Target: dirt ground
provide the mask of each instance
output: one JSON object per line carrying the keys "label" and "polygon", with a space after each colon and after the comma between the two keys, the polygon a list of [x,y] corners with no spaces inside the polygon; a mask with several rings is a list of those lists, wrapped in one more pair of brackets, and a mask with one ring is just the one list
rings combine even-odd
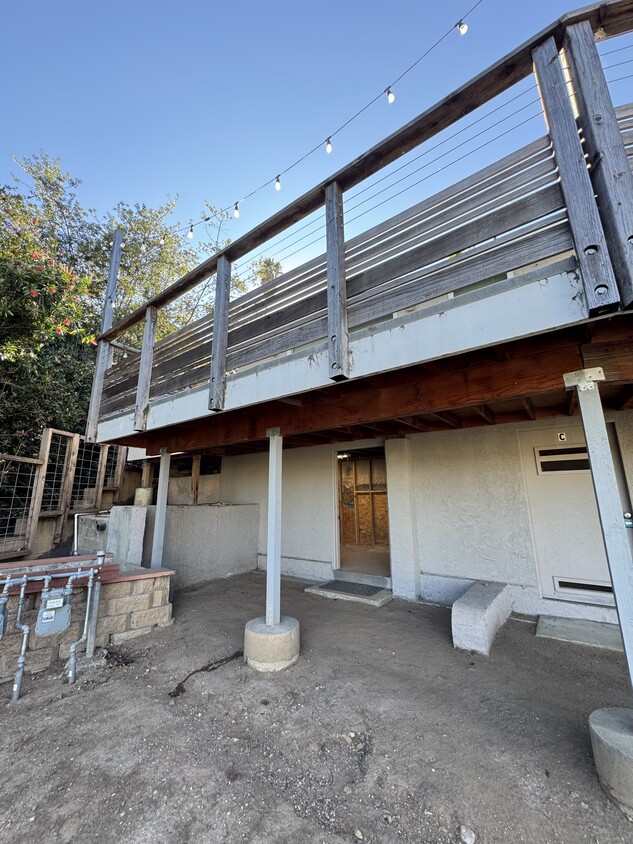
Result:
{"label": "dirt ground", "polygon": [[[587,725],[588,714],[597,707],[632,705],[622,655],[537,639],[532,624],[511,620],[499,635],[489,659],[452,649],[449,610],[395,600],[380,609],[306,595],[299,580],[283,581],[283,611],[302,621],[301,660],[280,675],[261,675],[246,667],[240,655],[245,621],[264,612],[264,576],[253,573],[179,593],[174,600],[175,625],[111,651],[108,667],[81,674],[77,687],[65,687],[55,672],[26,678],[20,703],[0,703],[2,739],[0,842],[256,842],[262,844],[341,842],[459,842],[461,824],[474,831],[481,844],[561,842],[579,844],[631,844],[633,825],[607,800],[595,776]],[[0,697],[8,700],[11,685],[3,684]]]}

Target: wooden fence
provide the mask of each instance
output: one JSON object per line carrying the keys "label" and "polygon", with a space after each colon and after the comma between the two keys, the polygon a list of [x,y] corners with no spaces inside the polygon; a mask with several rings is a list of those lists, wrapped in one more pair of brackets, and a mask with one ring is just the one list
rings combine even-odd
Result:
{"label": "wooden fence", "polygon": [[33,549],[39,524],[43,520],[54,520],[52,535],[53,546],[61,541],[66,520],[76,513],[97,512],[100,508],[104,491],[112,491],[115,501],[122,482],[127,450],[123,447],[90,444],[80,435],[46,427],[42,434],[39,458],[28,458],[0,453],[0,560],[29,555]]}

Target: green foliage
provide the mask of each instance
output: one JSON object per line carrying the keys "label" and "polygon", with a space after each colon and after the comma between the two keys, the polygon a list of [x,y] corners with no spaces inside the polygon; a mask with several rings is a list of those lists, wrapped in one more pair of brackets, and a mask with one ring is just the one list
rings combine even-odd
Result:
{"label": "green foliage", "polygon": [[[41,153],[18,162],[24,175],[16,179],[16,187],[0,187],[0,450],[21,454],[36,453],[41,427],[48,425],[70,431],[83,431],[89,399],[94,361],[94,337],[99,334],[112,242],[116,228],[122,231],[123,243],[114,310],[116,323],[198,265],[202,254],[208,256],[229,244],[222,231],[229,215],[207,203],[196,231],[203,234],[196,250],[188,239],[166,222],[175,210],[177,199],[170,198],[156,209],[122,202],[103,218],[80,204],[76,191],[81,183],[62,168],[60,161]],[[158,340],[213,310],[214,278],[209,279],[159,312],[157,336]],[[281,264],[268,258],[261,258],[232,279],[233,296],[246,291],[250,283],[265,283],[281,273]],[[119,339],[138,348],[142,341],[142,322]]]}
{"label": "green foliage", "polygon": [[55,336],[75,334],[88,343],[90,336],[82,322],[82,302],[88,290],[88,279],[83,278],[42,248],[42,240],[39,236],[39,218],[34,216],[35,210],[28,207],[20,197],[0,190],[0,199],[5,213],[0,223],[0,360],[15,360],[22,357],[35,355],[48,340]]}
{"label": "green foliage", "polygon": [[0,451],[25,456],[37,456],[42,428],[47,426],[74,432],[83,432],[87,412],[94,369],[95,351],[93,347],[87,347],[75,336],[56,337],[41,348],[38,354],[0,362]]}

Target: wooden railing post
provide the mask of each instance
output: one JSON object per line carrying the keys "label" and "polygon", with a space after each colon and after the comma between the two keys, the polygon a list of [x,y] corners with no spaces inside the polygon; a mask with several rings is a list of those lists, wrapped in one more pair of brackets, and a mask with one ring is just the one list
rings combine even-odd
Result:
{"label": "wooden railing post", "polygon": [[[86,428],[86,441],[90,443],[96,442],[100,408],[106,371],[112,365],[112,356],[109,342],[100,340],[98,344],[96,366],[92,386],[89,410]],[[118,273],[121,255],[122,233],[118,228],[114,234],[103,314],[101,332],[102,334],[113,326],[113,305],[116,292]]]}
{"label": "wooden railing post", "polygon": [[143,340],[139,369],[134,419],[134,430],[139,431],[145,430],[147,426],[147,417],[149,402],[154,348],[158,311],[156,307],[150,305],[146,311]]}
{"label": "wooden railing post", "polygon": [[39,455],[39,459],[43,462],[35,467],[35,475],[28,515],[26,538],[26,544],[29,551],[33,549],[37,533],[38,526],[48,465],[52,434],[51,428],[44,428],[42,434]]}
{"label": "wooden railing post", "polygon": [[228,328],[231,270],[231,262],[223,255],[219,255],[217,263],[215,300],[214,307],[214,319],[212,345],[212,354],[209,389],[209,409],[213,411],[223,411],[225,398],[228,337]]}
{"label": "wooden railing post", "polygon": [[345,273],[345,252],[343,202],[342,188],[336,181],[328,183],[325,190],[327,260],[327,293],[329,378],[336,381],[346,379],[350,376],[346,280]]}
{"label": "wooden railing post", "polygon": [[598,198],[598,205],[624,307],[633,303],[633,175],[630,169],[624,144],[591,26],[587,21],[567,27],[564,45],[570,77],[573,84],[579,119],[591,165],[590,173]]}
{"label": "wooden railing post", "polygon": [[551,37],[532,51],[534,67],[547,124],[561,180],[561,189],[564,197],[578,264],[581,272],[588,309],[591,315],[613,310],[619,305],[620,299],[592,186],[578,132],[568,89],[555,40]]}
{"label": "wooden railing post", "polygon": [[60,491],[59,504],[60,515],[56,518],[53,541],[55,545],[62,539],[64,527],[70,510],[72,499],[72,495],[77,464],[80,441],[80,434],[69,434],[63,472],[63,479]]}

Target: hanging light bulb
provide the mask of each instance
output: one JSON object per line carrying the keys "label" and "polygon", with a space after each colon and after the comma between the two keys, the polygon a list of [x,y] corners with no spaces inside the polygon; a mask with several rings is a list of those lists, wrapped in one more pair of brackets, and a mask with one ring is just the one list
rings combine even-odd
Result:
{"label": "hanging light bulb", "polygon": [[460,20],[456,25],[456,27],[461,35],[463,36],[467,34],[468,30],[468,26],[465,22]]}
{"label": "hanging light bulb", "polygon": [[194,235],[194,233],[193,224],[190,224],[189,230],[187,236],[189,239],[193,239]]}
{"label": "hanging light bulb", "polygon": [[233,216],[237,219],[240,215],[239,208],[239,204],[237,201],[234,206]]}
{"label": "hanging light bulb", "polygon": [[391,104],[395,101],[395,96],[390,87],[388,87],[385,91],[387,98],[388,103]]}
{"label": "hanging light bulb", "polygon": [[275,183],[275,189],[278,191],[282,190],[281,189],[281,184],[280,175],[277,175]]}
{"label": "hanging light bulb", "polygon": [[165,243],[165,238],[163,237],[161,237],[159,241],[159,243],[162,247]]}
{"label": "hanging light bulb", "polygon": [[325,148],[327,154],[330,154],[332,151],[332,146],[331,139],[329,136],[326,141]]}

